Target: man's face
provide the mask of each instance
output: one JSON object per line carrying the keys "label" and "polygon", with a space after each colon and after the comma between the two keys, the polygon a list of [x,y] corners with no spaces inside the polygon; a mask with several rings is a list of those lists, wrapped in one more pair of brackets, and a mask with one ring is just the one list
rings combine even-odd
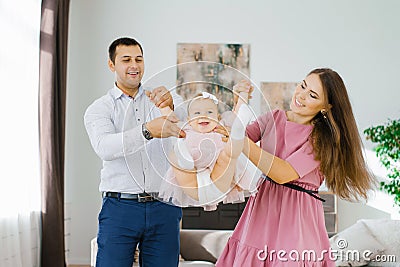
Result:
{"label": "man's face", "polygon": [[137,90],[138,88],[144,73],[144,58],[139,46],[130,46],[120,45],[116,47],[115,60],[114,64],[109,58],[108,64],[111,71],[115,73],[116,82],[118,87],[123,90],[128,91]]}

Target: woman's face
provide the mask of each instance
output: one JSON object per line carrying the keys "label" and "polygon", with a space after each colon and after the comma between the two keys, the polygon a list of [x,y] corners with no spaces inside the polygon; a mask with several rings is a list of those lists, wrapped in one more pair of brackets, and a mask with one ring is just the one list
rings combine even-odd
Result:
{"label": "woman's face", "polygon": [[290,108],[293,113],[297,116],[310,121],[322,110],[326,108],[325,94],[318,74],[311,74],[304,79],[296,88],[290,104]]}
{"label": "woman's face", "polygon": [[213,131],[218,124],[218,108],[216,104],[210,99],[199,98],[194,100],[190,103],[189,110],[189,124],[195,131],[203,133],[207,133]]}

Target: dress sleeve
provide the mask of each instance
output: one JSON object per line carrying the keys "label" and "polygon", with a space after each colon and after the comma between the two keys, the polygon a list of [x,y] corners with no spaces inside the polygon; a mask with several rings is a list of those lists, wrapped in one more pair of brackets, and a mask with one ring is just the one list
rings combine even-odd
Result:
{"label": "dress sleeve", "polygon": [[273,129],[274,125],[274,118],[273,113],[274,115],[275,111],[271,112],[268,112],[261,115],[252,123],[247,126],[246,130],[246,134],[252,141],[256,143],[256,142],[260,141],[264,133],[264,132],[268,132]]}
{"label": "dress sleeve", "polygon": [[256,142],[260,141],[261,137],[261,132],[258,120],[255,121],[247,126],[246,129],[246,134],[252,141],[256,143]]}
{"label": "dress sleeve", "polygon": [[301,179],[303,177],[306,175],[317,168],[320,164],[319,162],[314,159],[314,155],[311,143],[310,142],[306,142],[297,150],[289,156],[286,160],[296,171]]}

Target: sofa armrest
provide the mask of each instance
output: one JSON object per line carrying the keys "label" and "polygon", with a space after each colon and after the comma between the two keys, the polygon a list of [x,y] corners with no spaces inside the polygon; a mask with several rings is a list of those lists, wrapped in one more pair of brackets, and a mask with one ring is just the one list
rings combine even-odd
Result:
{"label": "sofa armrest", "polygon": [[185,260],[192,261],[196,261],[201,260],[210,262],[215,263],[225,247],[227,243],[230,236],[232,235],[233,231],[229,230],[203,230],[185,229],[181,229],[180,234],[180,243],[181,241],[180,249],[181,255]]}
{"label": "sofa armrest", "polygon": [[96,266],[96,262],[97,248],[97,238],[93,238],[91,241],[91,265],[89,265],[93,267]]}

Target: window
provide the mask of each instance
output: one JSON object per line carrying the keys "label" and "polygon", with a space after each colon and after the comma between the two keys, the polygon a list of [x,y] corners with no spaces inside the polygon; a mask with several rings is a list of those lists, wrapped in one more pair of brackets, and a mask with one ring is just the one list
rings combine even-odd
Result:
{"label": "window", "polygon": [[40,198],[38,122],[38,95],[39,61],[40,8],[41,0],[18,0],[14,1],[0,0],[0,30],[2,38],[0,53],[1,96],[0,100],[1,128],[0,135],[1,163],[0,186],[1,190],[0,199],[0,217],[8,216],[21,211],[40,210]]}
{"label": "window", "polygon": [[2,37],[0,53],[0,112],[1,116],[0,145],[1,154],[0,165],[0,252],[0,266],[38,267],[40,263],[40,172],[38,126],[38,92],[39,70],[39,48],[41,1],[37,0],[0,0],[0,36]]}

